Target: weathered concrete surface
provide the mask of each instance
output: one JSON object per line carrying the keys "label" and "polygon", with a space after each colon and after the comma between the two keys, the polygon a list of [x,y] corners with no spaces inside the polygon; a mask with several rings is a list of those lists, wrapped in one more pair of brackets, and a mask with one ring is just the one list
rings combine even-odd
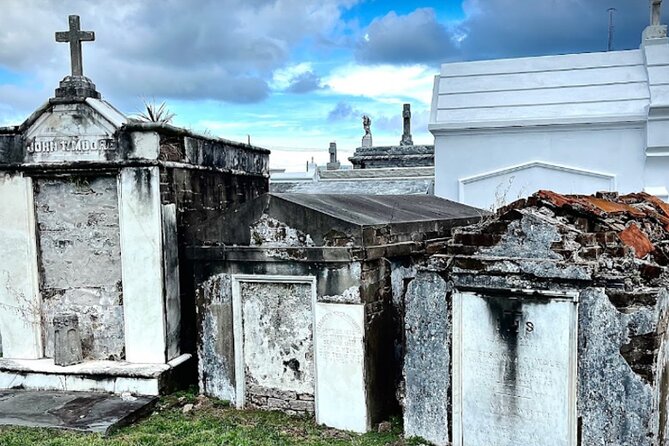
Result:
{"label": "weathered concrete surface", "polygon": [[267,247],[299,247],[314,246],[314,243],[310,236],[298,230],[291,228],[285,224],[265,214],[250,226],[252,245]]}
{"label": "weathered concrete surface", "polygon": [[230,274],[220,274],[210,278],[197,289],[198,333],[198,350],[199,390],[204,394],[235,403],[236,399],[235,360],[233,334],[232,293]]}
{"label": "weathered concrete surface", "polygon": [[[657,446],[666,444],[669,427],[668,329],[669,325],[667,227],[669,209],[663,201],[646,194],[579,196],[564,196],[545,190],[502,209],[497,217],[486,219],[478,225],[458,229],[448,242],[427,243],[426,251],[438,252],[423,269],[436,272],[452,282],[454,289],[501,295],[527,290],[554,292],[575,291],[579,293],[578,312],[578,331],[576,408],[577,424],[569,434],[578,437],[577,445],[628,445]],[[439,338],[425,341],[426,345],[442,346]],[[450,381],[443,381],[443,387],[451,387]]]}
{"label": "weathered concrete surface", "polygon": [[409,285],[405,300],[406,309],[405,318],[406,348],[404,362],[405,387],[404,392],[404,430],[407,437],[421,437],[439,446],[449,446],[450,430],[450,413],[451,359],[450,354],[451,340],[450,287],[436,272],[419,272],[416,277]]}
{"label": "weathered concrete surface", "polygon": [[106,435],[121,427],[132,423],[151,412],[158,398],[148,396],[126,397],[102,393],[51,391],[0,390],[0,425],[7,425],[62,429],[98,433]]}
{"label": "weathered concrete surface", "polygon": [[240,289],[243,314],[244,364],[248,400],[252,386],[257,386],[285,391],[314,394],[314,370],[312,292],[310,284],[287,283],[263,283],[241,282]]}
{"label": "weathered concrete surface", "polygon": [[357,148],[353,156],[348,158],[353,165],[354,169],[386,168],[393,167],[413,167],[434,166],[434,146],[428,145],[401,145],[399,146],[384,146],[362,147]]}
{"label": "weathered concrete surface", "polygon": [[182,388],[183,378],[190,371],[192,354],[184,354],[165,364],[144,364],[121,361],[87,361],[67,367],[55,366],[53,359],[23,360],[0,359],[0,389],[17,389],[102,392],[118,394],[129,393],[140,395],[159,395],[171,390]]}
{"label": "weathered concrete surface", "polygon": [[58,366],[68,366],[81,363],[83,360],[82,348],[77,315],[73,313],[67,313],[63,314],[57,314],[53,317],[54,331],[54,364]]}
{"label": "weathered concrete surface", "polygon": [[587,289],[580,293],[579,316],[578,407],[582,427],[580,444],[587,445],[607,444],[644,446],[657,445],[653,432],[657,423],[654,413],[653,386],[632,369],[621,353],[622,349],[632,342],[633,338],[655,333],[658,313],[651,308],[641,308],[629,314],[620,313],[613,305],[603,289]]}
{"label": "weathered concrete surface", "polygon": [[42,278],[45,348],[46,357],[53,357],[53,332],[52,319],[55,314],[71,312],[78,314],[83,356],[88,359],[123,359],[125,348],[123,325],[123,290],[121,278],[121,263],[117,181],[115,177],[72,177],[64,179],[37,179],[35,205],[39,231],[40,263]]}

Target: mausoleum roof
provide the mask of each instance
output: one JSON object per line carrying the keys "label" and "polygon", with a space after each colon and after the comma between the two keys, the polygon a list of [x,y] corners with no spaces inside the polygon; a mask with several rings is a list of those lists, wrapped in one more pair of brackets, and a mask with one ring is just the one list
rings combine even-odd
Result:
{"label": "mausoleum roof", "polygon": [[357,225],[364,226],[403,223],[440,220],[462,219],[480,217],[485,211],[452,201],[429,195],[418,195],[409,197],[402,195],[372,195],[350,194],[270,194],[276,197]]}
{"label": "mausoleum roof", "polygon": [[616,122],[645,120],[650,99],[649,76],[642,50],[629,50],[578,54],[468,62],[449,63],[442,65],[440,74],[436,80],[430,124],[430,130],[521,126],[561,123]]}

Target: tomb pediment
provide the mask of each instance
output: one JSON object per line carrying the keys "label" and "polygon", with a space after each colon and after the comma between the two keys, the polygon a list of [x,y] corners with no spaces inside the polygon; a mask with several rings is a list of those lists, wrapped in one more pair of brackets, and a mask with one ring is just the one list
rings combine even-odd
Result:
{"label": "tomb pediment", "polygon": [[57,103],[50,106],[32,123],[24,135],[25,152],[24,163],[57,163],[83,161],[109,161],[117,158],[119,150],[115,133],[126,121],[125,116],[104,101],[88,98],[85,102]]}
{"label": "tomb pediment", "polygon": [[[611,191],[616,189],[616,175],[540,161],[532,161],[524,164],[512,166],[459,179],[459,201],[485,209],[501,206],[522,197],[527,196],[539,189],[543,188],[563,193],[577,194],[592,191]],[[491,202],[490,191],[495,191],[495,202]]]}

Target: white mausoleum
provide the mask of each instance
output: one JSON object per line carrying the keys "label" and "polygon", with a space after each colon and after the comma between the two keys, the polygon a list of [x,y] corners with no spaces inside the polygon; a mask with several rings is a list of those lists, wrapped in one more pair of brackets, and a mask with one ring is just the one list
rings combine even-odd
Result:
{"label": "white mausoleum", "polygon": [[651,25],[644,32],[640,49],[634,50],[443,64],[435,81],[429,129],[435,135],[435,195],[483,208],[497,207],[542,188],[564,193],[592,193],[598,191],[632,192],[642,190],[666,200],[669,196],[669,45],[666,26],[659,25],[659,3],[654,1]]}

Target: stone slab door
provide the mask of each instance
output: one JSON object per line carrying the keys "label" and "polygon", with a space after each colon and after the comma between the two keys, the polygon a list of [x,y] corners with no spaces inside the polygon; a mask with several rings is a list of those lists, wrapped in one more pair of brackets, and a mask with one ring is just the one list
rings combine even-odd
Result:
{"label": "stone slab door", "polygon": [[532,445],[539,446],[576,446],[577,294],[528,290],[507,295],[460,292],[454,294],[453,309],[453,446],[476,446],[484,444],[494,446]]}
{"label": "stone slab door", "polygon": [[279,409],[289,413],[304,414],[314,414],[315,386],[315,371],[313,329],[313,308],[315,301],[315,279],[310,277],[250,276],[235,275],[232,281],[235,355],[236,407],[241,408]]}

